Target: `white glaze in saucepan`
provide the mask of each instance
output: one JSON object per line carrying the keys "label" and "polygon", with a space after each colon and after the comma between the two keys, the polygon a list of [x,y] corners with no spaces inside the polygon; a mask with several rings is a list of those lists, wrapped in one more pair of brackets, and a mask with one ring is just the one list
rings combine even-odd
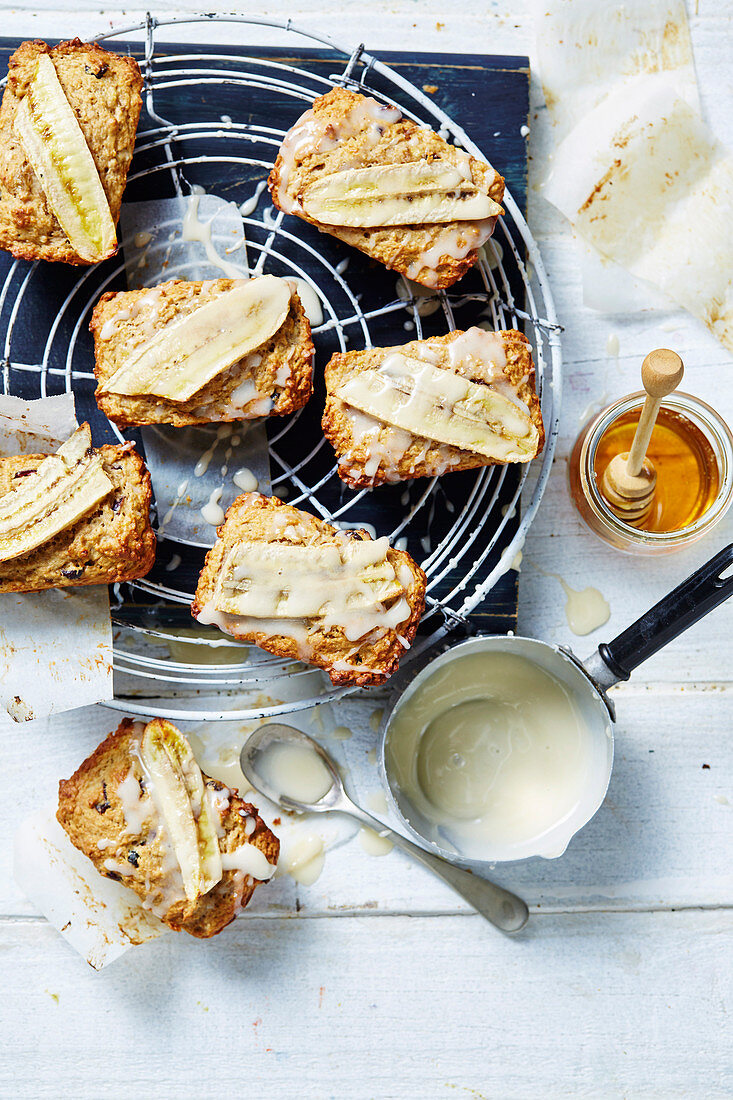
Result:
{"label": "white glaze in saucepan", "polygon": [[632,670],[733,593],[733,543],[690,576],[612,642],[604,645],[582,664],[570,651],[530,638],[499,635],[469,638],[428,663],[395,698],[382,724],[381,774],[397,812],[411,832],[435,853],[456,862],[477,865],[541,856],[551,858],[562,854],[573,835],[591,819],[605,798],[613,762],[613,709],[605,690],[630,676]]}

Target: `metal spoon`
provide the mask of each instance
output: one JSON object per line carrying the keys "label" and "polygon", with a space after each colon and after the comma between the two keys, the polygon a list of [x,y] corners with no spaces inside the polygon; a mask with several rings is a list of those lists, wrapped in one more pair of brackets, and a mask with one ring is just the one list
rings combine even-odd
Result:
{"label": "metal spoon", "polygon": [[[254,732],[245,743],[240,754],[240,764],[244,775],[253,788],[286,810],[312,813],[339,812],[350,816],[382,836],[387,837],[398,847],[417,860],[448,884],[487,920],[502,931],[508,933],[519,931],[526,923],[529,915],[527,907],[523,900],[498,885],[455,866],[443,859],[424,850],[370,815],[354,803],[347,793],[335,763],[318,743],[302,731],[282,723],[267,723]],[[257,757],[275,742],[285,742],[310,748],[319,756],[332,776],[332,786],[318,801],[311,803],[299,801],[277,791],[261,776],[257,768]]]}

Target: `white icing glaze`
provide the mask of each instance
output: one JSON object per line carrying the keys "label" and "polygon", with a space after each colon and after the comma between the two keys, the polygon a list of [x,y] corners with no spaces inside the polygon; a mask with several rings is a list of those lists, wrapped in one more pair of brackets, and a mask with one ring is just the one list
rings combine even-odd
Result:
{"label": "white icing glaze", "polygon": [[364,370],[350,376],[335,391],[337,397],[348,404],[395,427],[437,442],[506,461],[526,459],[537,437],[526,408],[520,412],[516,402],[508,402],[494,387],[473,382],[462,374],[434,366],[425,360],[408,357],[399,351],[387,355],[377,368]]}
{"label": "white icing glaze", "polygon": [[213,245],[211,235],[211,221],[205,224],[199,220],[198,211],[201,197],[201,193],[193,193],[188,197],[185,215],[184,215],[181,234],[183,241],[198,242],[204,246],[207,258],[212,265],[219,268],[227,277],[240,280],[243,276],[243,270],[223,259],[217,252]]}
{"label": "white icing glaze", "polygon": [[[272,407],[272,398],[258,391],[254,381],[251,377],[247,377],[233,390],[228,399],[226,409],[226,415],[238,415],[252,418],[268,415]],[[245,360],[244,364],[246,368],[254,369]]]}
{"label": "white icing glaze", "polygon": [[300,832],[293,838],[289,839],[284,852],[280,857],[280,867],[297,882],[307,886],[312,885],[319,877],[323,869],[325,858],[324,843],[322,838],[316,834]]}
{"label": "white icing glaze", "polygon": [[225,836],[225,830],[223,824],[223,820],[229,809],[231,797],[231,792],[225,785],[218,789],[210,785],[205,785],[205,796],[208,800],[217,834],[219,838]]}
{"label": "white icing glaze", "polygon": [[263,634],[269,638],[278,637],[285,637],[294,641],[301,659],[307,661],[312,655],[312,648],[308,641],[308,628],[303,621],[283,619],[277,620],[260,619],[248,616],[234,615],[217,610],[213,599],[207,602],[196,617],[197,621],[205,625],[215,625],[224,632],[236,637],[243,634]]}
{"label": "white icing glaze", "polygon": [[372,97],[362,97],[337,124],[322,116],[318,118],[311,109],[305,112],[286,135],[279,152],[280,163],[279,170],[278,205],[287,213],[292,213],[299,209],[298,203],[288,193],[288,185],[293,168],[311,154],[329,151],[358,133],[362,138],[361,150],[370,149],[378,142],[385,126],[401,120],[401,112],[395,107],[384,106]]}
{"label": "white icing glaze", "polygon": [[436,269],[444,258],[451,258],[459,261],[464,259],[470,252],[479,248],[491,237],[497,217],[493,216],[473,223],[465,223],[455,227],[448,227],[441,231],[435,243],[421,253],[407,268],[407,277],[429,287],[437,287],[438,275]]}
{"label": "white icing glaze", "polygon": [[143,295],[130,305],[119,310],[109,317],[98,333],[99,339],[108,340],[115,336],[121,324],[128,320],[141,318],[141,323],[138,329],[141,335],[146,336],[154,327],[158,317],[161,289],[157,287],[152,289]]}
{"label": "white icing glaze", "polygon": [[289,277],[287,280],[292,290],[298,294],[306,316],[312,327],[319,327],[323,322],[323,308],[321,298],[311,284],[299,277]]}
{"label": "white icing glaze", "polygon": [[112,375],[102,386],[104,390],[126,394],[151,394],[177,401],[189,400],[204,386],[218,376],[231,377],[236,371],[258,365],[263,361],[257,350],[280,330],[290,310],[292,288],[287,281],[270,276],[235,280],[229,287],[217,293],[211,284],[204,283],[197,294],[190,286],[183,291],[190,291],[167,322],[151,333],[141,324],[135,327],[135,342]]}
{"label": "white icing glaze", "polygon": [[[220,571],[214,596],[197,615],[198,621],[235,636],[250,634],[290,639],[295,643],[300,659],[307,661],[313,657],[312,633],[339,629],[348,641],[360,643],[334,665],[335,669],[364,670],[369,666],[349,663],[364,644],[370,644],[409,621],[412,612],[406,594],[412,582],[412,573],[402,560],[396,571],[386,557],[389,544],[386,538],[364,542],[350,539],[309,548],[301,543],[313,533],[306,528],[301,532],[294,529],[295,545],[284,542],[270,544],[273,556],[268,563],[261,543],[233,546]],[[368,566],[376,566],[375,578],[369,579]]]}
{"label": "white icing glaze", "polygon": [[234,472],[232,479],[234,484],[244,492],[253,492],[258,490],[258,480],[252,471],[247,467],[243,467]]}
{"label": "white icing glaze", "polygon": [[[217,429],[214,439],[208,448],[204,451],[194,467],[194,476],[198,478],[203,476],[207,471],[217,447],[220,441],[230,435],[232,430],[230,425],[223,425]],[[178,490],[179,495],[184,492],[187,486],[187,481]]]}
{"label": "white icing glaze", "polygon": [[[229,551],[219,574],[215,606],[228,613],[265,618],[323,619],[333,625],[343,624],[344,630],[353,629],[352,616],[363,613],[369,616],[381,611],[384,601],[395,597],[401,590],[392,565],[387,559],[389,544],[385,537],[377,540],[330,542],[317,546],[276,543],[238,543]],[[365,630],[354,637],[363,637]]]}
{"label": "white icing glaze", "polygon": [[134,869],[132,865],[127,862],[123,863],[110,859],[105,859],[103,863],[104,868],[109,872],[124,877],[134,873]]}
{"label": "white icing glaze", "polygon": [[155,808],[147,794],[142,791],[133,769],[130,769],[125,779],[118,785],[116,793],[122,805],[123,814],[127,833],[134,835],[141,835],[144,831],[145,823],[151,820],[155,812]]}
{"label": "white icing glaze", "polygon": [[232,852],[222,852],[221,857],[223,871],[236,870],[261,881],[268,881],[275,872],[276,866],[268,862],[263,852],[253,844],[247,842]]}
{"label": "white icing glaze", "polygon": [[223,493],[223,487],[218,487],[213,489],[206,504],[201,509],[201,514],[206,523],[217,527],[224,523],[225,514],[219,503]]}
{"label": "white icing glaze", "polygon": [[303,803],[312,804],[321,800],[333,787],[333,777],[319,755],[308,745],[295,742],[272,740],[257,756],[257,769],[271,790],[275,792],[279,798],[284,795],[289,798]]}
{"label": "white icing glaze", "polygon": [[[372,480],[380,468],[388,481],[398,481],[403,475],[398,469],[408,451],[413,448],[409,473],[419,467],[427,475],[439,476],[461,462],[462,452],[458,446],[436,441],[409,431],[347,404],[343,411],[351,424],[351,448],[340,456],[339,463],[342,468],[353,468],[355,477],[363,473]],[[446,368],[460,376],[470,374],[510,401],[528,417],[530,408],[518,396],[519,387],[528,380],[527,374],[515,384],[504,373],[507,363],[506,352],[502,334],[473,326],[447,345],[432,345],[427,341],[419,343],[411,351],[410,356],[442,368]],[[354,460],[357,450],[366,452],[366,457],[355,467]],[[336,391],[338,397],[348,402],[345,387]],[[389,371],[389,355],[379,369]],[[414,450],[416,440],[422,442],[422,448]],[[428,450],[433,453],[428,460]]]}
{"label": "white icing glaze", "polygon": [[250,216],[255,210],[258,204],[259,198],[267,185],[267,180],[261,180],[258,183],[252,196],[240,204],[239,209],[240,214],[244,217]]}

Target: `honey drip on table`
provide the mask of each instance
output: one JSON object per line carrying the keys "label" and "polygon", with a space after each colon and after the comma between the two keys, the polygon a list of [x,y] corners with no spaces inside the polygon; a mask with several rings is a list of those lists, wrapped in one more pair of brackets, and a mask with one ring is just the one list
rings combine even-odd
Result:
{"label": "honey drip on table", "polygon": [[[631,521],[630,526],[650,532],[671,532],[687,528],[708,510],[716,498],[719,486],[719,472],[714,452],[705,436],[688,418],[661,406],[646,454],[658,473],[651,510],[639,520]],[[601,437],[595,454],[594,473],[599,486],[604,471],[613,457],[630,449],[642,410],[636,409],[620,415]]]}

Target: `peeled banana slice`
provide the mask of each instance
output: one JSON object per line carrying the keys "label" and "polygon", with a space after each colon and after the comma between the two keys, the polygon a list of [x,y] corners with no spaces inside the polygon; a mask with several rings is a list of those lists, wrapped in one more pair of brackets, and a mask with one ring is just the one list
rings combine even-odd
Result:
{"label": "peeled banana slice", "polygon": [[91,449],[91,436],[88,424],[83,424],[59,449],[57,453],[44,458],[34,472],[18,480],[16,487],[0,498],[0,562],[14,559],[42,545],[92,511],[114,488],[104,471],[100,454]]}
{"label": "peeled banana slice", "polygon": [[210,890],[222,877],[222,865],[218,839],[208,799],[205,795],[201,771],[185,738],[169,721],[155,718],[146,725],[140,747],[140,758],[147,775],[152,781],[150,793],[163,819],[181,870],[185,894],[189,901],[194,901]]}
{"label": "peeled banana slice", "polygon": [[291,289],[285,280],[268,275],[241,282],[160,331],[147,343],[135,351],[107,382],[100,385],[99,391],[133,395],[154,395],[180,402],[186,401],[218,374],[260,346],[280,329],[289,313]]}
{"label": "peeled banana slice", "polygon": [[53,212],[75,251],[86,261],[94,263],[112,254],[117,244],[115,227],[105,192],[82,130],[60,84],[53,62],[46,53],[39,57],[36,72],[16,111],[14,127],[32,167],[40,182]]}
{"label": "peeled banana slice", "polygon": [[316,618],[326,613],[356,612],[376,609],[383,602],[403,594],[403,588],[386,556],[389,545],[386,538],[316,546],[289,545],[280,543],[240,543],[232,548],[222,570],[219,590],[215,598],[215,608],[228,613],[264,619],[301,619]]}
{"label": "peeled banana slice", "polygon": [[508,398],[483,385],[475,383],[451,371],[439,368],[427,362],[396,353],[387,357],[379,368],[365,370],[353,375],[335,390],[336,396],[349,405],[386,423],[440,443],[458,447],[501,462],[527,462],[536,455],[540,434],[529,416]]}
{"label": "peeled banana slice", "polygon": [[455,167],[440,161],[422,162],[374,166],[341,171],[325,177],[306,187],[303,193],[302,204],[305,213],[323,224],[348,227],[385,227],[395,225],[442,223],[483,219],[501,214],[503,209]]}

